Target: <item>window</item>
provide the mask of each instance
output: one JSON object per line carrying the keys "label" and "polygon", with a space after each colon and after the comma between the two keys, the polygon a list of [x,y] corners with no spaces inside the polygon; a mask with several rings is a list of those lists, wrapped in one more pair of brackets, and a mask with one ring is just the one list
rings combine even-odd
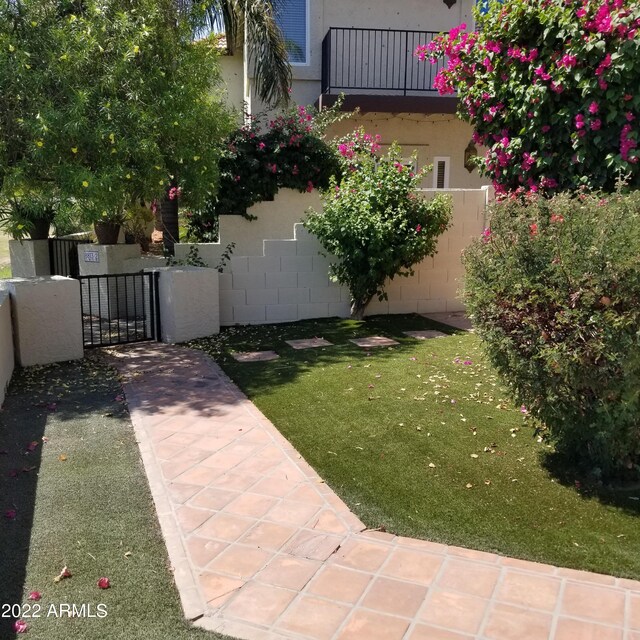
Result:
{"label": "window", "polygon": [[449,189],[449,177],[450,157],[435,157],[433,161],[433,189]]}
{"label": "window", "polygon": [[308,14],[308,0],[280,0],[277,7],[276,21],[282,31],[287,49],[289,54],[289,60],[292,65],[304,65],[308,64],[308,27],[309,23]]}

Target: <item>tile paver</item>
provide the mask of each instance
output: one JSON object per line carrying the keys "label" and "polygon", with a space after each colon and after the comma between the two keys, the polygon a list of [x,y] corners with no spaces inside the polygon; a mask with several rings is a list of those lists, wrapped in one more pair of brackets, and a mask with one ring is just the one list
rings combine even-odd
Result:
{"label": "tile paver", "polygon": [[640,582],[502,557],[495,554],[400,537],[382,531],[368,531],[293,448],[205,354],[179,347],[146,344],[111,351],[123,377],[126,396],[185,615],[201,627],[252,640],[472,640],[538,640],[640,640]]}

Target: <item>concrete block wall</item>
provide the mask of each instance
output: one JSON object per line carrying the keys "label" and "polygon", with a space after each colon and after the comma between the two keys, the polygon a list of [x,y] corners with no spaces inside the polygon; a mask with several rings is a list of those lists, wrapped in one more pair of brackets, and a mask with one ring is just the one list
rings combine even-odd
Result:
{"label": "concrete block wall", "polygon": [[80,285],[78,280],[59,276],[50,276],[30,279],[14,278],[6,281],[1,287],[11,295],[15,353],[17,362],[23,367],[83,358],[84,354],[80,299]]}
{"label": "concrete block wall", "polygon": [[8,289],[0,289],[0,408],[4,401],[6,389],[11,379],[14,368],[14,357],[13,336],[11,310],[11,302]]}
{"label": "concrete block wall", "polygon": [[[240,241],[245,253],[236,251],[219,279],[221,325],[273,323],[334,316],[348,317],[350,313],[350,299],[348,290],[330,281],[328,274],[331,258],[322,255],[323,251],[317,239],[306,231],[301,221],[310,205],[304,201],[303,194],[286,193],[283,198],[279,193],[273,203],[261,203],[260,227],[238,216],[221,217],[221,243],[198,245],[200,256],[210,267],[216,266],[225,247],[231,241]],[[413,277],[397,278],[387,284],[388,301],[373,300],[368,309],[368,314],[424,313],[442,311],[457,311],[464,308],[457,294],[462,285],[463,267],[460,258],[461,250],[484,229],[484,215],[488,194],[488,189],[449,190],[453,203],[453,225],[439,239],[437,255],[415,266]],[[190,245],[176,245],[176,258],[184,258],[188,253]],[[269,228],[269,221],[273,221],[281,237],[275,238],[273,230],[264,238],[264,229]],[[283,234],[282,220],[290,222],[288,235]]]}

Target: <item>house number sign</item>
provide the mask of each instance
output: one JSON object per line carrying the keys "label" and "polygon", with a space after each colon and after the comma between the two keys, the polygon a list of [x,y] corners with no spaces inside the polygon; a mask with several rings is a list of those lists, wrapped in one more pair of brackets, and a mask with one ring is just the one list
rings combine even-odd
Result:
{"label": "house number sign", "polygon": [[100,262],[99,257],[99,252],[95,251],[85,251],[84,254],[84,261],[88,263],[98,263]]}

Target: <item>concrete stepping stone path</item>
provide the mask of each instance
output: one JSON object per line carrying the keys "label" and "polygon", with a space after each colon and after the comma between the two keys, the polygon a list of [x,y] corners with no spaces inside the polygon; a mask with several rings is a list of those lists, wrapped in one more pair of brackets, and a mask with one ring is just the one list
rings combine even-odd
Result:
{"label": "concrete stepping stone path", "polygon": [[312,338],[310,339],[288,340],[284,341],[294,349],[298,350],[312,348],[324,347],[328,346],[332,346],[334,344],[322,338]]}
{"label": "concrete stepping stone path", "polygon": [[408,331],[402,332],[406,335],[413,338],[421,340],[438,338],[447,337],[447,334],[436,330],[425,330],[421,331]]}
{"label": "concrete stepping stone path", "polygon": [[233,353],[232,356],[236,361],[245,363],[246,362],[273,361],[281,357],[274,351],[258,351],[256,352],[241,352]]}
{"label": "concrete stepping stone path", "polygon": [[121,374],[131,416],[185,616],[199,627],[248,640],[640,640],[640,582],[550,566],[368,530],[280,433],[206,354],[178,346],[142,344],[112,350],[112,359]]}
{"label": "concrete stepping stone path", "polygon": [[352,339],[348,340],[353,343],[362,348],[369,348],[391,346],[398,345],[399,343],[392,339],[386,337],[380,336],[371,336],[369,337]]}

